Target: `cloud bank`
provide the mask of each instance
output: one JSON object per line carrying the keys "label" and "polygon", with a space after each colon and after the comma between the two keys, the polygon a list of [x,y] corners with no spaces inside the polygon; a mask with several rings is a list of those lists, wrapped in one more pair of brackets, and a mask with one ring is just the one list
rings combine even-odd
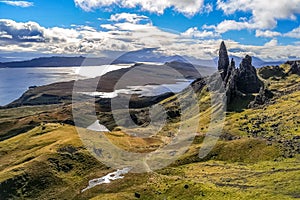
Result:
{"label": "cloud bank", "polygon": [[[255,30],[255,37],[272,38],[281,36],[284,37],[288,37],[299,38],[299,34],[296,29],[292,32],[288,34],[283,34],[274,30],[277,26],[279,20],[297,20],[297,15],[300,14],[300,0],[220,0],[208,3],[203,0],[188,0],[184,1],[180,0],[157,1],[149,0],[74,0],[76,6],[88,12],[100,8],[126,8],[140,10],[163,15],[166,9],[170,9],[190,17],[200,13],[204,14],[205,13],[209,14],[215,10],[219,10],[223,12],[226,17],[226,19],[215,24],[208,24],[204,25],[200,28],[196,27],[192,27],[182,35],[196,38],[215,38],[228,31]],[[111,21],[121,21],[121,20],[132,23],[137,23],[143,20],[147,20],[147,16],[140,16],[133,14],[124,13],[111,16]],[[114,27],[103,24],[103,28],[112,30]],[[237,15],[242,15],[239,20],[235,19]]]}
{"label": "cloud bank", "polygon": [[[239,11],[247,13],[251,13],[251,17],[245,21],[237,22],[239,21],[232,21],[232,27],[229,29],[239,30],[237,29],[240,25],[242,28],[255,29],[271,29],[277,27],[277,20],[285,19],[296,20],[296,14],[300,14],[300,0],[239,0],[229,0],[225,1],[219,0],[217,2],[217,8],[223,11],[226,15],[230,15],[234,14]],[[222,31],[227,29],[222,29],[222,24],[226,23],[225,21],[217,26],[218,30]],[[228,22],[227,25],[231,25]]]}
{"label": "cloud bank", "polygon": [[[99,31],[95,28],[87,26],[74,26],[69,28],[55,27],[47,28],[42,26],[35,22],[30,22],[22,23],[7,19],[0,19],[0,53],[6,53],[35,52],[41,54],[85,55],[89,54],[97,56],[107,55],[109,53],[125,52],[147,48],[156,48],[161,53],[167,55],[174,55],[189,56],[201,59],[210,59],[216,57],[218,48],[221,41],[220,37],[213,32],[207,31],[201,31],[194,27],[190,28],[182,33],[168,32],[160,29],[152,24],[150,20],[146,16],[126,13],[111,15],[109,24],[99,24]],[[282,59],[286,60],[290,58],[299,57],[300,53],[300,49],[299,45],[289,45],[281,46],[276,39],[272,39],[263,46],[248,45],[244,45],[232,40],[226,40],[228,49],[235,49],[229,54],[242,57],[248,54],[268,60],[275,60]],[[299,37],[300,27],[289,32],[283,34],[287,37]],[[277,32],[257,32],[258,36],[262,35],[267,36],[276,36]],[[145,19],[147,23],[144,23]]]}
{"label": "cloud bank", "polygon": [[[86,11],[91,11],[95,9],[100,8],[111,6],[118,6],[124,8],[140,8],[141,10],[159,14],[163,14],[166,9],[170,8],[180,13],[182,13],[188,16],[192,16],[202,11],[203,9],[204,0],[162,0],[158,1],[150,0],[74,0],[76,6],[81,8]],[[205,11],[211,11],[212,7],[205,5]]]}

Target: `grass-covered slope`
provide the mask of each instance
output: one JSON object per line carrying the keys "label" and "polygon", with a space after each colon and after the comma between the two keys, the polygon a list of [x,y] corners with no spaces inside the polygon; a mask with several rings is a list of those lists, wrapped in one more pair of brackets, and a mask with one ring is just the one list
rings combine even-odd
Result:
{"label": "grass-covered slope", "polygon": [[[197,98],[199,102],[199,113],[191,118],[187,118],[183,126],[199,125],[197,135],[185,154],[169,166],[153,172],[137,174],[132,173],[126,174],[125,178],[95,187],[82,193],[80,191],[87,186],[89,180],[101,177],[114,170],[103,165],[87,151],[74,127],[65,123],[72,124],[71,107],[58,105],[21,107],[0,110],[0,199],[139,199],[277,199],[293,199],[300,198],[300,159],[299,155],[300,117],[300,92],[299,88],[300,76],[285,74],[289,71],[290,65],[283,65],[278,68],[268,67],[257,70],[261,79],[274,96],[262,105],[251,108],[241,106],[240,112],[228,112],[220,139],[208,156],[202,159],[198,157],[199,150],[209,126],[212,111],[210,102],[211,96],[205,85],[197,93]],[[172,139],[180,123],[177,104],[189,96],[189,90],[180,94],[170,97],[159,103],[168,110],[168,124],[155,137],[141,138],[130,136],[117,127],[110,133],[105,133],[112,143],[127,151],[136,152],[148,152],[153,151]],[[109,114],[98,112],[98,117],[107,122]]]}
{"label": "grass-covered slope", "polygon": [[0,149],[0,164],[0,179],[1,183],[0,188],[2,199],[17,198],[37,198],[42,199],[55,198],[58,194],[60,197],[73,198],[76,194],[77,188],[83,186],[79,185],[86,176],[92,172],[96,172],[102,169],[107,169],[102,165],[84,149],[74,127],[68,125],[52,124],[43,124],[25,133],[1,142]]}
{"label": "grass-covered slope", "polygon": [[[124,179],[115,181],[111,183],[98,186],[83,193],[79,192],[85,187],[90,179],[100,177],[114,170],[107,168],[90,155],[84,148],[74,128],[68,125],[52,124],[44,124],[18,136],[2,142],[0,151],[1,155],[0,190],[3,199],[15,198],[34,199],[87,199],[91,198],[98,199],[136,199],[135,193],[139,194],[142,199],[267,199],[290,199],[300,196],[299,190],[300,180],[299,156],[292,159],[282,159],[273,160],[278,156],[276,148],[267,146],[264,141],[243,139],[231,142],[220,142],[211,153],[210,161],[200,162],[192,159],[188,160],[189,154],[193,154],[193,148],[174,165],[151,173],[135,174],[129,173]],[[111,134],[110,139],[116,142],[122,140],[119,135]]]}

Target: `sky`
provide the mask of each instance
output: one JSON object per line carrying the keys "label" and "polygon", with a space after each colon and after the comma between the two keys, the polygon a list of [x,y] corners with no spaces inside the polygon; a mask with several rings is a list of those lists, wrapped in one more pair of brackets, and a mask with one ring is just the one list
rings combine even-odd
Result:
{"label": "sky", "polygon": [[300,0],[192,0],[64,0],[42,0],[16,1],[0,0],[0,61],[23,60],[35,57],[56,55],[69,56],[87,55],[92,56],[108,56],[117,55],[121,53],[146,48],[156,48],[161,54],[188,56],[200,59],[208,59],[216,57],[219,45],[222,40],[226,42],[230,55],[242,57],[247,54],[267,60],[284,60],[300,58]]}

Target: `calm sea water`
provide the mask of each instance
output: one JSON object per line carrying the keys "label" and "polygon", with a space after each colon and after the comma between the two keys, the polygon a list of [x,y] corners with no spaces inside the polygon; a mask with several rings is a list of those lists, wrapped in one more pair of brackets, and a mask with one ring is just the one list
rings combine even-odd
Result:
{"label": "calm sea water", "polygon": [[[80,79],[91,78],[103,75],[111,71],[114,71],[123,68],[127,68],[132,66],[132,64],[126,64],[122,65],[105,65],[94,67],[73,67],[27,68],[0,68],[0,106],[6,105],[14,100],[18,99],[30,86],[38,86],[45,85],[57,82],[62,82]],[[88,95],[110,98],[116,97],[119,93],[132,94],[140,94],[140,96],[153,96],[161,94],[168,92],[172,92],[176,93],[179,92],[185,88],[190,84],[192,80],[177,80],[179,81],[175,84],[152,85],[133,87],[128,87],[128,89],[118,90],[111,93],[93,93]]]}
{"label": "calm sea water", "polygon": [[20,97],[24,92],[28,90],[28,87],[33,86],[38,86],[45,85],[57,82],[76,80],[78,78],[91,78],[102,75],[110,71],[113,71],[122,68],[126,68],[132,65],[102,65],[104,66],[90,67],[67,67],[27,68],[0,68],[0,105],[5,105]]}

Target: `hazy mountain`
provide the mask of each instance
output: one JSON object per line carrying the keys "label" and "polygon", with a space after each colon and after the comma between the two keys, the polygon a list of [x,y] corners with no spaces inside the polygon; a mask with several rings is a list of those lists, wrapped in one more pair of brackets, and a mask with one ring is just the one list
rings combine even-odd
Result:
{"label": "hazy mountain", "polygon": [[127,63],[146,62],[155,62],[162,63],[174,61],[186,62],[186,60],[182,57],[177,55],[173,56],[166,56],[158,52],[156,52],[157,48],[146,48],[140,50],[128,52],[124,54],[118,58],[114,61],[113,60],[113,64]]}
{"label": "hazy mountain", "polygon": [[[256,67],[270,66],[274,66],[283,64],[285,62],[283,61],[265,61],[257,57],[252,57],[252,65]],[[236,64],[236,67],[238,67],[242,60],[242,58],[241,57],[233,56],[229,56],[230,60],[233,58]],[[218,62],[218,58],[215,58],[214,61],[216,63]]]}
{"label": "hazy mountain", "polygon": [[79,66],[95,66],[99,65],[110,64],[110,59],[106,58],[88,58],[80,56],[81,57],[58,57],[54,56],[56,57],[44,57],[32,59],[33,60],[24,61],[6,62],[0,63],[0,67],[17,67],[15,68],[22,67],[58,67]]}
{"label": "hazy mountain", "polygon": [[[157,48],[147,48],[139,50],[125,53],[116,59],[110,58],[99,57],[89,58],[81,56],[79,57],[61,57],[57,56],[36,58],[31,60],[24,61],[4,62],[0,62],[0,67],[57,67],[80,66],[95,66],[107,64],[137,63],[138,62],[150,62],[163,63],[175,61],[185,63],[190,63],[195,65],[211,67],[216,67],[217,61],[218,63],[218,58],[216,58],[209,60],[198,59],[194,57],[174,55],[172,56],[163,55],[163,54],[157,51]],[[252,62],[255,67],[260,67],[270,65],[279,65],[285,62],[281,61],[267,62],[254,56]],[[234,58],[237,67],[243,58],[234,56],[230,56],[230,59]]]}

